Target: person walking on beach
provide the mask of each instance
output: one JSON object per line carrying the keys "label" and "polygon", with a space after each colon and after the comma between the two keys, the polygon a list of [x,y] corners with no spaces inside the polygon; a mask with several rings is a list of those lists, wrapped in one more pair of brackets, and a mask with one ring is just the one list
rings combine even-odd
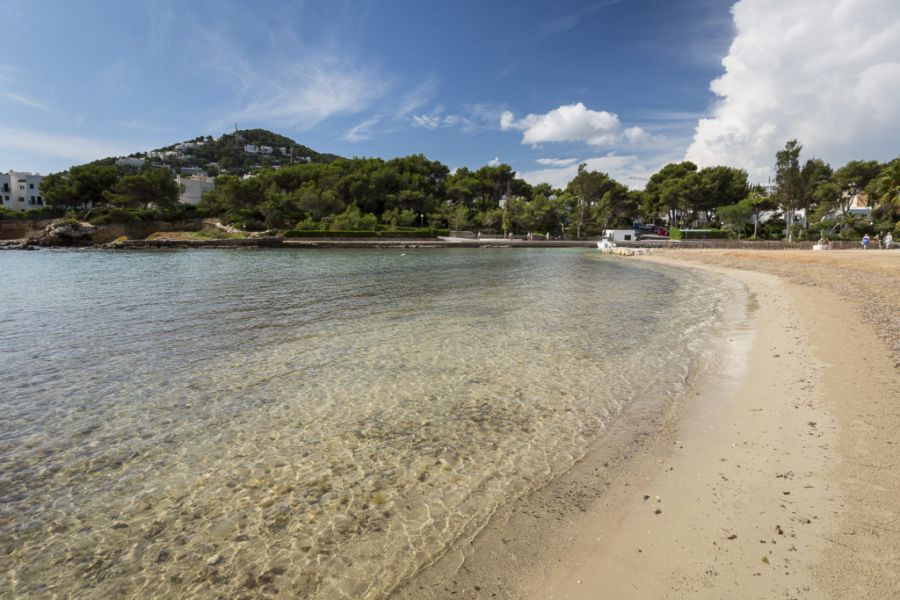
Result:
{"label": "person walking on beach", "polygon": [[870,242],[870,238],[868,234],[865,234],[863,237],[861,242],[863,250],[867,250]]}
{"label": "person walking on beach", "polygon": [[890,250],[892,247],[893,241],[892,232],[887,232],[883,240],[885,249]]}
{"label": "person walking on beach", "polygon": [[874,239],[875,243],[879,249],[883,248],[882,247],[882,240],[880,235],[876,233],[875,240]]}

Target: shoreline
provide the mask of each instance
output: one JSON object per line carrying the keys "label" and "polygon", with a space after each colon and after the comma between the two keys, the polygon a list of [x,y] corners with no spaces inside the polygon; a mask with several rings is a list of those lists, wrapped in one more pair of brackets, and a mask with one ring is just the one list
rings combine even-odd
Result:
{"label": "shoreline", "polygon": [[486,598],[706,597],[881,598],[900,594],[900,578],[896,564],[900,551],[896,498],[900,493],[900,443],[890,439],[900,428],[900,388],[890,340],[897,333],[890,327],[878,337],[863,305],[850,305],[846,291],[815,269],[839,272],[847,261],[866,276],[896,269],[891,257],[877,259],[885,264],[867,265],[858,261],[871,259],[857,252],[835,252],[812,260],[807,252],[676,251],[636,259],[677,267],[706,269],[742,283],[757,306],[748,366],[733,386],[704,386],[674,422],[657,427],[655,440],[639,435],[626,447],[631,459],[586,458],[548,486],[500,510],[475,540],[446,555],[393,596],[399,598]]}

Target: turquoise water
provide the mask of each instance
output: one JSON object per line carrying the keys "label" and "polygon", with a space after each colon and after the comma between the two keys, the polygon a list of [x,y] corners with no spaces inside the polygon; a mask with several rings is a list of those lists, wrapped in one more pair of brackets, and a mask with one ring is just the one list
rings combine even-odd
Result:
{"label": "turquoise water", "polygon": [[706,275],[672,270],[577,250],[438,249],[115,252],[89,251],[0,252],[0,542],[0,596],[149,597],[255,597],[380,598],[458,541],[475,534],[499,505],[528,492],[570,466],[624,406],[649,394],[676,393],[715,325],[725,292],[697,294],[697,289],[714,289]]}

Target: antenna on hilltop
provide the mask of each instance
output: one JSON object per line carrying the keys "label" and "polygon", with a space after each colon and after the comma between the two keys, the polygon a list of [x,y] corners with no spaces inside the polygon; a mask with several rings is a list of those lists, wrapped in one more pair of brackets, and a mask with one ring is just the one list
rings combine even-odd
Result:
{"label": "antenna on hilltop", "polygon": [[234,124],[235,128],[235,133],[239,132],[238,131],[238,127],[237,123]]}

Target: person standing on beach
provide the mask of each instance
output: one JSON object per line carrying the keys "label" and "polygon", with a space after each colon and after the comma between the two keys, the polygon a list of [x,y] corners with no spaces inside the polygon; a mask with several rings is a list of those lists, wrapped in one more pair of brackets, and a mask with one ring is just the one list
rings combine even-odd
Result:
{"label": "person standing on beach", "polygon": [[875,239],[875,243],[879,249],[883,248],[882,247],[882,239],[880,235],[876,233]]}
{"label": "person standing on beach", "polygon": [[893,241],[892,232],[887,232],[883,240],[885,249],[890,250],[892,247]]}
{"label": "person standing on beach", "polygon": [[868,234],[865,234],[863,237],[861,242],[863,250],[867,250],[870,242],[870,238]]}

